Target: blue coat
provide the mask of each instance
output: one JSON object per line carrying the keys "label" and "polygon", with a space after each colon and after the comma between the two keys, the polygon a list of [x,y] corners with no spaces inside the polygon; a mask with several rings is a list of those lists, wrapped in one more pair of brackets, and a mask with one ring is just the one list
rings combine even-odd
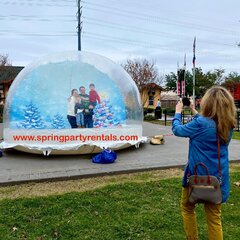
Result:
{"label": "blue coat", "polygon": [[[194,172],[194,166],[199,162],[204,163],[208,168],[209,174],[214,176],[219,177],[218,164],[218,153],[217,134],[215,121],[209,118],[204,117],[199,114],[196,115],[192,121],[182,126],[181,118],[181,114],[177,113],[174,117],[172,124],[172,130],[175,135],[181,137],[189,137],[189,145],[188,162],[185,167],[184,175],[182,183],[183,187],[187,187],[187,176],[189,172],[191,176]],[[228,148],[229,143],[232,137],[232,129],[230,132],[229,141],[227,144],[223,143],[220,139],[221,151],[220,149],[221,156],[220,160],[222,172],[222,202],[226,202],[229,196],[230,186],[229,171]],[[202,175],[206,175],[206,172],[204,168],[199,165],[197,169],[197,174]]]}

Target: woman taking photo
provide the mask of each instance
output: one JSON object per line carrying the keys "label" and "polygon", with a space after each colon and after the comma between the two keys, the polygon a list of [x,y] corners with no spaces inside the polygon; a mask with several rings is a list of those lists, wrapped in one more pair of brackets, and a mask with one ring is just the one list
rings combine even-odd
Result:
{"label": "woman taking photo", "polygon": [[71,128],[75,128],[79,127],[77,125],[76,119],[75,110],[76,99],[78,95],[78,93],[77,89],[72,89],[71,91],[71,95],[67,100],[67,118],[71,127]]}
{"label": "woman taking photo", "polygon": [[[196,111],[194,106],[191,103],[190,108],[194,116],[193,120],[187,124],[182,125],[181,118],[181,114],[183,107],[182,101],[176,105],[176,112],[172,124],[172,131],[176,136],[189,138],[189,147],[188,162],[185,169],[182,185],[181,207],[184,229],[188,240],[189,239],[198,239],[198,234],[195,210],[195,204],[189,202],[189,195],[187,179],[188,175],[194,175],[194,166],[200,162],[206,165],[210,174],[219,178],[218,157],[218,135],[220,140],[220,160],[222,175],[222,184],[221,188],[222,194],[222,203],[226,202],[229,196],[230,187],[229,174],[228,151],[228,146],[232,136],[232,132],[235,125],[235,115],[236,111],[233,98],[229,92],[225,88],[218,86],[214,86],[207,91],[203,97],[200,104],[201,110],[201,115]],[[223,239],[221,220],[221,204],[216,204],[205,202],[204,207],[208,228],[208,236],[210,240],[219,240]],[[200,167],[197,170],[199,175],[206,175],[205,169]]]}

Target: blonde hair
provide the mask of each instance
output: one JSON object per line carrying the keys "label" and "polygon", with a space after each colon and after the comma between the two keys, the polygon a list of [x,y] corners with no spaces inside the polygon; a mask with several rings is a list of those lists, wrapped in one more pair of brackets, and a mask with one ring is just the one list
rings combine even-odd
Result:
{"label": "blonde hair", "polygon": [[207,91],[203,97],[200,104],[201,108],[201,114],[205,117],[211,118],[212,119],[216,122],[217,130],[217,131],[220,136],[224,141],[226,144],[229,140],[229,138],[230,130],[235,127],[236,118],[235,120],[236,110],[233,98],[229,91],[223,87],[219,86],[214,86],[207,90]]}

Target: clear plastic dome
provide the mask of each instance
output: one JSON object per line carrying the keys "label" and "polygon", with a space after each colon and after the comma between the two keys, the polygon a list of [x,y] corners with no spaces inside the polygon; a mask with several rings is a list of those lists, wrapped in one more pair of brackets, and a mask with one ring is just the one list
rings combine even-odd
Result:
{"label": "clear plastic dome", "polygon": [[2,148],[21,146],[31,149],[44,150],[76,150],[85,145],[93,145],[101,148],[104,147],[117,148],[127,143],[135,144],[142,140],[142,119],[143,117],[140,96],[137,88],[134,82],[124,69],[107,58],[95,54],[84,52],[63,52],[46,56],[24,68],[15,79],[8,93],[4,111],[4,142],[1,144]]}

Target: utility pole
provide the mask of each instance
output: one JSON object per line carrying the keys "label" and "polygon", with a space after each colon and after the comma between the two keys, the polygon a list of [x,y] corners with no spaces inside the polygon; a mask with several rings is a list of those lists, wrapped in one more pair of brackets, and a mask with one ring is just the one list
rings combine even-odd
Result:
{"label": "utility pole", "polygon": [[78,27],[78,51],[81,51],[81,40],[82,24],[81,18],[82,14],[82,11],[81,0],[78,0],[78,9],[77,13],[78,23],[77,29]]}

